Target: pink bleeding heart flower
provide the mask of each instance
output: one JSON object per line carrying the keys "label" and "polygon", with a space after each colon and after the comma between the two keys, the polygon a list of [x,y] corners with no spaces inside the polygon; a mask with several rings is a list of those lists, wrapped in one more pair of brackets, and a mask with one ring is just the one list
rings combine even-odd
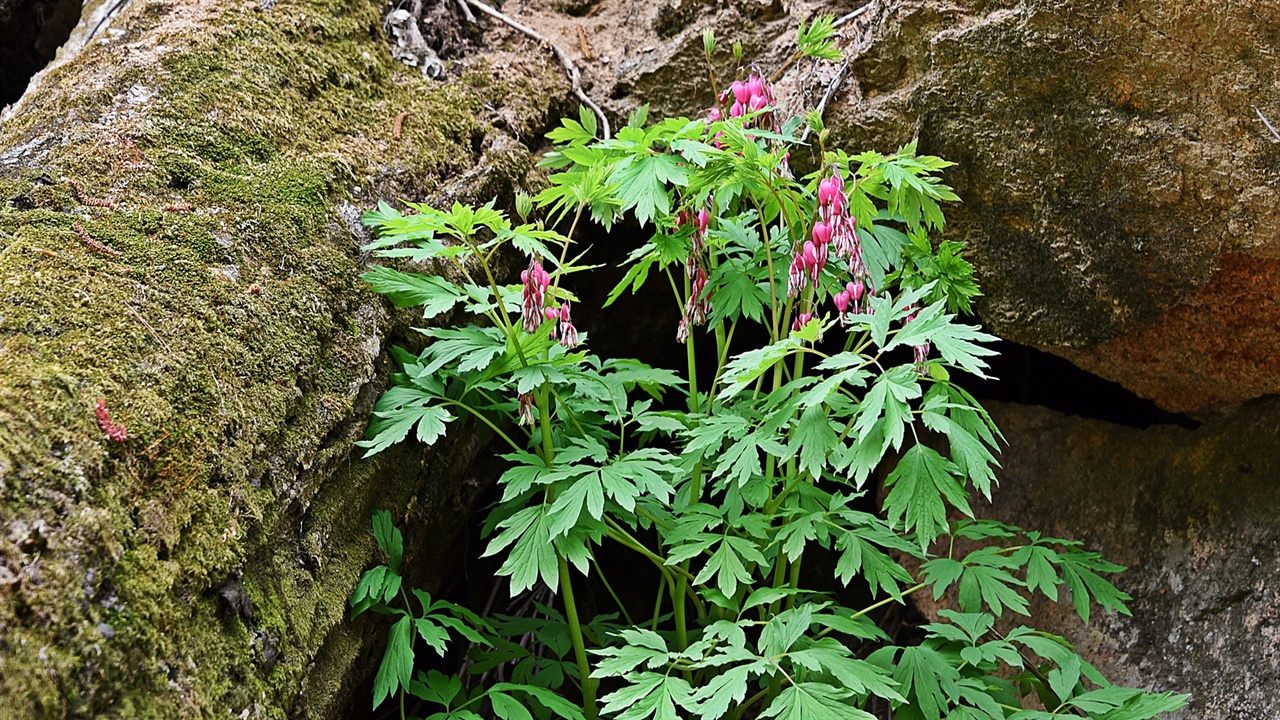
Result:
{"label": "pink bleeding heart flower", "polygon": [[840,314],[842,323],[843,323],[843,315],[847,312],[850,302],[850,294],[846,291],[841,291],[833,296],[833,302]]}
{"label": "pink bleeding heart flower", "polygon": [[767,99],[762,95],[753,95],[748,105],[751,112],[758,112],[767,107],[768,103]]}
{"label": "pink bleeding heart flower", "polygon": [[742,82],[735,82],[731,84],[730,88],[737,102],[744,105],[748,102],[752,94],[747,84]]}
{"label": "pink bleeding heart flower", "polygon": [[739,102],[735,101],[732,105],[730,109],[730,117],[742,117],[745,113],[743,104]]}
{"label": "pink bleeding heart flower", "polygon": [[709,212],[705,207],[699,210],[697,217],[699,231],[705,233],[709,224]]}
{"label": "pink bleeding heart flower", "polygon": [[818,194],[819,203],[820,207],[825,207],[830,204],[831,198],[834,192],[834,189],[830,179],[828,178],[822,180],[819,185]]}
{"label": "pink bleeding heart flower", "polygon": [[570,304],[566,301],[558,311],[559,320],[560,344],[566,348],[571,348],[576,347],[579,343],[579,334],[571,319],[570,308]]}
{"label": "pink bleeding heart flower", "polygon": [[523,325],[525,332],[534,333],[545,317],[544,312],[545,295],[550,283],[550,276],[543,268],[540,260],[532,257],[529,267],[521,273],[523,302],[522,303]]}
{"label": "pink bleeding heart flower", "polygon": [[832,233],[830,225],[822,220],[818,220],[815,224],[812,234],[813,240],[816,244],[824,245],[830,242]]}
{"label": "pink bleeding heart flower", "polygon": [[788,295],[793,297],[798,295],[802,291],[805,281],[805,270],[803,254],[799,252],[793,259],[789,269],[788,286]]}

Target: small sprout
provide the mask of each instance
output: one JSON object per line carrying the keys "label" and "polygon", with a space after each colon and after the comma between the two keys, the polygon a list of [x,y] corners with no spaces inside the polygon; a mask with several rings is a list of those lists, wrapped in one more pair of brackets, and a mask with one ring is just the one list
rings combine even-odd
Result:
{"label": "small sprout", "polygon": [[709,28],[703,31],[702,36],[704,50],[707,56],[710,56],[714,54],[716,47],[716,38],[712,29]]}

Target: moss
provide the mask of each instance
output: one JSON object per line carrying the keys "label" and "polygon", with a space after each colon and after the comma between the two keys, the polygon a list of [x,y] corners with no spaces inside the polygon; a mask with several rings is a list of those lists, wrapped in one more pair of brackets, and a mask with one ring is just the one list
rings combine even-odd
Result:
{"label": "moss", "polygon": [[[376,197],[421,196],[478,161],[477,140],[494,131],[481,117],[485,104],[513,103],[520,127],[544,124],[555,67],[502,96],[486,67],[466,73],[463,83],[428,84],[391,62],[380,34],[380,5],[364,2],[286,0],[270,12],[236,4],[154,2],[133,8],[121,22],[122,42],[96,46],[51,73],[24,111],[0,128],[0,148],[38,141],[28,166],[0,170],[0,566],[21,576],[18,585],[0,586],[0,704],[20,717],[192,717],[321,715],[336,711],[365,634],[342,626],[346,597],[372,553],[366,521],[373,506],[405,506],[440,469],[410,449],[356,464],[347,457],[376,391],[366,341],[385,332],[386,316],[358,279],[364,258],[329,209],[343,200],[367,205]],[[527,169],[527,150],[502,153],[478,190],[489,194]],[[92,408],[99,398],[128,429],[129,440],[113,444],[99,431]],[[239,578],[255,611],[229,614],[217,597],[230,576]],[[131,57],[145,51],[160,55],[160,71]],[[394,120],[404,112],[401,134],[393,138]],[[82,241],[76,224],[100,247]]]}

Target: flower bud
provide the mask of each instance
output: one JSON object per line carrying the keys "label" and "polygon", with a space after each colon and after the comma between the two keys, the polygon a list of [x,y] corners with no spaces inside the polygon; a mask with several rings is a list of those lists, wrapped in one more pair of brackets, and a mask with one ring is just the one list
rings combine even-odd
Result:
{"label": "flower bud", "polygon": [[699,231],[705,233],[709,224],[709,212],[705,207],[699,210],[697,217]]}

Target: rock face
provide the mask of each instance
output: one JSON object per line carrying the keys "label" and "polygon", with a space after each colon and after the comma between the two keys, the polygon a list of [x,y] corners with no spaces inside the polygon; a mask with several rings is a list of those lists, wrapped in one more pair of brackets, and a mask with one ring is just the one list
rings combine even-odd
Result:
{"label": "rock face", "polygon": [[1280,496],[1275,481],[1280,475],[1280,399],[1250,402],[1227,420],[1193,430],[1161,425],[1141,430],[1060,415],[1040,408],[999,404],[989,408],[1010,443],[1001,456],[1001,483],[992,505],[975,504],[977,514],[1079,541],[1130,569],[1116,578],[1117,585],[1132,596],[1132,617],[1096,615],[1086,629],[1067,604],[1054,605],[1038,597],[1031,608],[1038,626],[1065,635],[1115,683],[1192,693],[1191,706],[1174,717],[1201,720],[1280,717],[1280,654],[1280,589],[1273,580],[1280,574]]}
{"label": "rock face", "polygon": [[979,309],[984,321],[1002,337],[1055,352],[1174,411],[1204,410],[1280,391],[1280,309],[1275,305],[1280,253],[1280,209],[1275,182],[1280,175],[1280,143],[1257,113],[1280,119],[1280,68],[1272,61],[1280,19],[1274,2],[1210,3],[1193,10],[1182,2],[1028,0],[1024,2],[903,0],[876,3],[869,26],[871,38],[851,68],[856,85],[833,107],[829,122],[842,145],[888,150],[918,134],[922,149],[959,163],[952,178],[965,204],[948,212],[952,234],[968,241],[986,298]]}
{"label": "rock face", "polygon": [[384,345],[413,318],[392,313],[363,287],[359,210],[380,198],[489,199],[526,176],[532,156],[513,136],[540,137],[553,104],[568,92],[560,69],[530,45],[518,70],[463,62],[441,83],[392,61],[382,30],[382,3],[292,0],[283,3],[155,2],[133,6],[82,52],[52,68],[0,128],[0,707],[6,717],[331,717],[373,665],[360,655],[373,646],[374,624],[346,623],[346,595],[374,556],[368,518],[373,507],[394,509],[424,586],[433,587],[474,490],[465,473],[481,439],[464,435],[436,455],[406,447],[364,463],[351,450],[387,377]]}
{"label": "rock face", "polygon": [[[826,112],[834,146],[890,152],[916,137],[922,150],[958,162],[950,177],[965,203],[948,211],[951,237],[967,240],[987,298],[978,309],[987,326],[1006,339],[1054,352],[1174,412],[1204,412],[1280,390],[1280,309],[1275,303],[1280,256],[1280,137],[1266,125],[1280,123],[1280,67],[1272,61],[1280,31],[1280,14],[1272,0],[1206,4],[1193,10],[1185,2],[1108,0],[874,0],[863,15],[842,27],[841,46],[855,59]],[[619,112],[649,102],[657,114],[695,116],[711,103],[699,34],[709,26],[722,36],[721,79],[735,73],[727,46],[742,41],[745,60],[776,68],[792,50],[796,22],[819,12],[843,15],[861,4],[700,3],[684,0],[634,8],[608,7],[581,20],[598,53],[584,70]],[[778,84],[787,109],[796,114],[817,105],[834,73],[833,65],[795,64]],[[573,24],[548,20],[549,32],[568,48],[578,46]]]}

